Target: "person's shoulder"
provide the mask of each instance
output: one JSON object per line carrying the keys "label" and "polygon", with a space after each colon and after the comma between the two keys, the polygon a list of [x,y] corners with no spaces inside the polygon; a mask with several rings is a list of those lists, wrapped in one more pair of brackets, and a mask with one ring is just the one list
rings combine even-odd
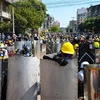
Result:
{"label": "person's shoulder", "polygon": [[43,56],[43,59],[48,59],[52,60],[55,55],[57,55],[57,53],[53,53],[51,54],[47,54]]}

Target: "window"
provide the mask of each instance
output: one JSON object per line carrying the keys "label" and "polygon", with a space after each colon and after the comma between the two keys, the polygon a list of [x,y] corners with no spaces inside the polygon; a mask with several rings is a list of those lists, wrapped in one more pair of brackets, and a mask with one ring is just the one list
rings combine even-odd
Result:
{"label": "window", "polygon": [[8,12],[7,13],[9,12],[9,8],[7,3],[3,2],[3,8],[2,8],[4,12]]}

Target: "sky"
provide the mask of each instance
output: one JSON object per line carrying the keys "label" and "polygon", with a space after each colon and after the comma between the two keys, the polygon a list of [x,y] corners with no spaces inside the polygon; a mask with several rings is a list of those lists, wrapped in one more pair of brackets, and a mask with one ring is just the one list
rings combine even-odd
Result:
{"label": "sky", "polygon": [[[76,13],[77,15],[77,9],[84,7],[87,8],[91,6],[91,5],[95,5],[100,4],[100,2],[96,2],[96,3],[87,4],[81,5],[72,6],[68,6],[64,7],[66,6],[62,7],[53,7],[55,8],[51,7],[51,8],[47,6],[49,5],[46,5],[47,9],[47,13],[54,17],[54,19],[60,22],[60,27],[67,27],[69,25],[69,21],[73,19],[71,18],[74,17],[76,18],[74,19],[75,21],[77,17]],[[60,2],[63,1],[61,2],[72,1],[70,0],[49,0],[51,1],[47,0],[43,0],[41,1],[45,4],[49,4],[57,2]],[[89,0],[92,1],[98,1],[96,0]],[[75,1],[75,0],[72,0],[73,1]],[[76,0],[76,1],[79,1],[77,0]],[[86,0],[82,0],[84,1]],[[99,1],[100,1],[100,0],[97,0]]]}

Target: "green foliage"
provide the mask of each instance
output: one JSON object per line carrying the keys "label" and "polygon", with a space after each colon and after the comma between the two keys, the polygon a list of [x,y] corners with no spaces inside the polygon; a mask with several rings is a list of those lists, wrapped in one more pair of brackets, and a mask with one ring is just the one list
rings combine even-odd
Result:
{"label": "green foliage", "polygon": [[78,25],[78,28],[80,32],[84,32],[85,31],[84,24],[85,23],[82,23]]}
{"label": "green foliage", "polygon": [[20,2],[22,1],[16,2],[14,3],[15,7],[15,11],[14,9],[15,13],[15,26],[17,34],[19,32],[20,32],[22,33],[29,28],[36,30],[40,27],[44,20],[46,16],[46,6],[42,3],[37,0],[23,0],[25,1]]}
{"label": "green foliage", "polygon": [[1,22],[0,23],[0,32],[10,32],[11,27],[11,23],[7,22],[3,22],[5,21]]}
{"label": "green foliage", "polygon": [[73,31],[71,26],[69,26],[66,28],[66,32],[72,32]]}
{"label": "green foliage", "polygon": [[95,18],[88,18],[84,23],[84,28],[88,30],[88,31],[92,31],[94,26],[94,22]]}
{"label": "green foliage", "polygon": [[95,32],[100,32],[100,16],[96,16],[98,17],[88,18],[87,19],[84,23],[81,23],[78,27],[79,30],[83,32],[84,32],[84,30]]}
{"label": "green foliage", "polygon": [[60,27],[57,25],[53,25],[49,30],[49,31],[54,32],[60,32]]}

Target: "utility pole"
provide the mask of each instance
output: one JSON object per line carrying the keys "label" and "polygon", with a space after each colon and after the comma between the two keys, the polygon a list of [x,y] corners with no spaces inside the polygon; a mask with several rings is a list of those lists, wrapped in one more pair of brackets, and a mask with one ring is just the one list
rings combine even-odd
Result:
{"label": "utility pole", "polygon": [[15,33],[15,26],[14,15],[14,5],[12,8],[12,14],[13,26],[13,33]]}

